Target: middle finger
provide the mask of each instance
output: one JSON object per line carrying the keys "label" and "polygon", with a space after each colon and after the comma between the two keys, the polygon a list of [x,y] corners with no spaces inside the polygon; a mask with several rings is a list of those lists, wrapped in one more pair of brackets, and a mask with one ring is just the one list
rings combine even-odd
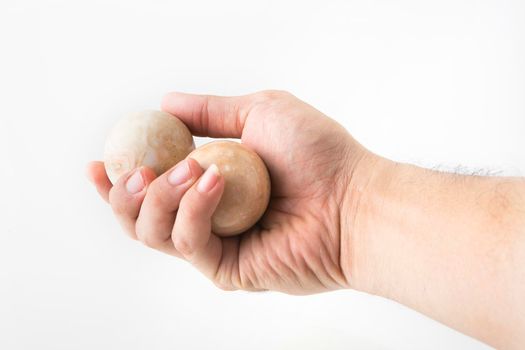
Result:
{"label": "middle finger", "polygon": [[181,256],[178,251],[174,248],[171,238],[171,234],[175,220],[176,213],[181,199],[184,194],[195,182],[202,174],[203,170],[195,160],[189,158],[180,162],[169,171],[160,176],[150,184],[136,223],[137,238],[147,246],[175,256]]}

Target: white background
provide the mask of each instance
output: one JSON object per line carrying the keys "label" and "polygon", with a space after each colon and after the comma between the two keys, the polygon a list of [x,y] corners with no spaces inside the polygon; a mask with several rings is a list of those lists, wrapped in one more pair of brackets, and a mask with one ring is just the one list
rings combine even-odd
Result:
{"label": "white background", "polygon": [[162,95],[171,90],[219,94],[242,94],[268,88],[287,89],[339,121],[364,145],[383,156],[433,167],[452,168],[459,166],[521,175],[525,174],[525,20],[524,1],[259,1],[0,1],[0,349],[372,349],[486,349],[481,344],[401,306],[382,299],[347,290],[306,297],[295,297],[274,293],[220,292],[186,263],[150,250],[124,237],[108,208],[84,177],[84,163],[101,157],[104,139],[111,125],[126,112],[158,107]]}

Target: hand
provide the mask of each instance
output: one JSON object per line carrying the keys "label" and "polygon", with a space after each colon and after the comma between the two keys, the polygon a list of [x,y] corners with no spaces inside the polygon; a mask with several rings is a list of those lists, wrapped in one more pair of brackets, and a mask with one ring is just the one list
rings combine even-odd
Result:
{"label": "hand", "polygon": [[126,232],[153,248],[186,259],[223,289],[274,290],[295,294],[306,294],[349,287],[390,298],[428,315],[460,331],[500,348],[522,348],[525,343],[525,267],[525,179],[450,175],[393,162],[375,155],[360,146],[341,126],[307,104],[285,92],[262,92],[240,97],[201,96],[173,93],[164,98],[163,109],[180,117],[194,134],[202,136],[239,138],[262,157],[268,167],[272,181],[272,194],[268,210],[258,224],[239,236],[220,238],[211,232],[211,218],[224,188],[224,181],[213,166],[204,172],[194,160],[188,158],[158,177],[148,168],[136,169],[111,186],[101,162],[92,162],[87,173],[104,199],[108,200]]}
{"label": "hand", "polygon": [[[157,177],[150,169],[142,168],[123,176],[112,188],[101,162],[90,163],[88,173],[102,197],[108,200],[125,231],[148,246],[189,261],[222,289],[275,290],[293,294],[306,294],[349,287],[350,254],[341,253],[342,249],[348,250],[349,230],[342,230],[341,212],[350,182],[350,174],[357,174],[361,159],[372,156],[353,139],[343,127],[317,110],[288,93],[276,91],[267,91],[239,97],[204,96],[172,93],[163,98],[162,109],[180,118],[195,135],[222,138],[241,138],[242,142],[259,154],[268,167],[272,182],[272,193],[268,210],[257,225],[239,236],[221,238],[210,231],[210,219],[223,191],[224,183],[220,175],[210,169],[202,176],[202,170],[194,160],[187,159],[176,166],[176,171],[171,170]],[[174,186],[169,180],[171,173],[179,180]]]}

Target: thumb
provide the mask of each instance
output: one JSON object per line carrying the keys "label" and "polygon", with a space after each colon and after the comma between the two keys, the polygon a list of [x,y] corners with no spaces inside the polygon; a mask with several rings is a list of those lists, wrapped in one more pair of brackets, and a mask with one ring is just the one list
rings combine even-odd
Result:
{"label": "thumb", "polygon": [[250,95],[243,96],[227,97],[207,95],[198,95],[175,92],[171,92],[163,98],[161,106],[162,110],[172,114],[182,120],[194,135],[201,136],[231,138],[240,138],[251,104],[252,100]]}

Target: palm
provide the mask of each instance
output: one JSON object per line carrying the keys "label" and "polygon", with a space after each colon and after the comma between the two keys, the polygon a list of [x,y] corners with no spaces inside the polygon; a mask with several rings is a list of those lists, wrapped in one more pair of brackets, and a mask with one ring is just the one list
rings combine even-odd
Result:
{"label": "palm", "polygon": [[257,227],[238,237],[224,239],[224,254],[231,259],[221,259],[221,265],[218,270],[217,279],[223,284],[232,284],[244,289],[270,289],[299,294],[316,292],[341,287],[345,282],[339,263],[340,232],[339,227],[339,208],[342,179],[335,183],[341,174],[350,137],[342,127],[327,117],[319,118],[320,112],[301,102],[290,107],[287,101],[275,101],[275,103],[256,105],[247,116],[242,135],[242,141],[257,152],[264,160],[268,167],[272,178],[272,195],[268,210]]}

